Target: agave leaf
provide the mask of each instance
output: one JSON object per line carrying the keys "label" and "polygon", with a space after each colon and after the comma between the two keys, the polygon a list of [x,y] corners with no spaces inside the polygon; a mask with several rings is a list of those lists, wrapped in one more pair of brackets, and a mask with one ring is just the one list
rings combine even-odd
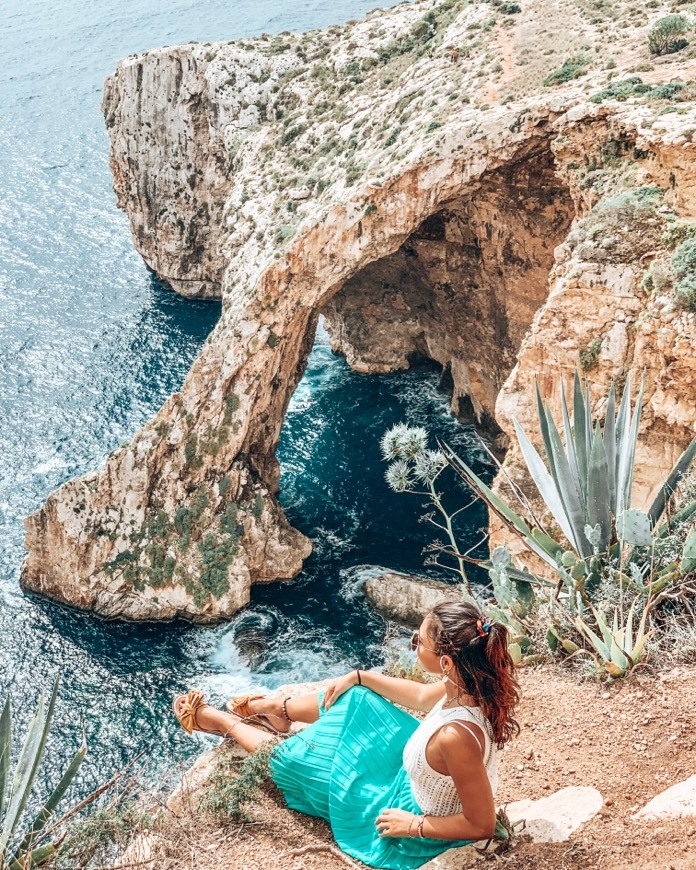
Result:
{"label": "agave leaf", "polygon": [[3,811],[9,779],[9,768],[11,756],[12,739],[11,701],[8,694],[0,717],[0,819],[3,819]]}
{"label": "agave leaf", "polygon": [[575,450],[577,461],[579,477],[583,490],[586,484],[589,453],[586,436],[586,411],[580,377],[576,369],[574,379],[573,416]]}
{"label": "agave leaf", "polygon": [[604,551],[609,544],[612,534],[612,521],[609,509],[608,469],[603,440],[600,433],[599,423],[596,425],[588,468],[587,497],[587,519],[589,524],[593,526],[599,525],[601,530],[599,549]]}
{"label": "agave leaf", "polygon": [[42,722],[45,703],[43,696],[40,696],[37,712],[31,722],[16,766],[4,824],[0,838],[0,855],[4,854],[18,821],[32,786],[32,774],[38,752],[41,746]]}
{"label": "agave leaf", "polygon": [[627,616],[624,634],[624,642],[622,646],[631,656],[634,645],[633,628],[633,622],[636,599],[634,599],[629,609]]}
{"label": "agave leaf", "polygon": [[670,474],[658,493],[648,511],[651,520],[654,525],[664,512],[667,503],[682,477],[687,471],[696,457],[696,436],[680,456]]}
{"label": "agave leaf", "polygon": [[582,483],[578,469],[578,465],[574,439],[563,382],[561,380],[561,401],[564,432],[567,456],[571,472],[575,480],[577,488],[582,498],[584,494]]}
{"label": "agave leaf", "polygon": [[597,610],[594,606],[592,608],[597,624],[600,629],[604,642],[609,649],[611,648],[611,644],[613,640],[613,634],[602,612]]}
{"label": "agave leaf", "polygon": [[616,410],[616,395],[613,381],[612,381],[607,401],[603,439],[604,449],[607,466],[607,483],[609,495],[608,505],[611,512],[615,511],[616,501]]}
{"label": "agave leaf", "polygon": [[574,623],[576,627],[589,641],[599,655],[605,660],[610,659],[610,648],[581,617],[575,617]]}
{"label": "agave leaf", "polygon": [[696,569],[696,528],[692,528],[689,532],[682,551],[682,557],[679,568],[683,574],[687,574]]}
{"label": "agave leaf", "polygon": [[83,742],[73,757],[70,764],[66,769],[60,781],[48,799],[35,818],[19,846],[13,857],[18,859],[31,845],[38,833],[41,840],[40,833],[64,796],[77,774],[86,756],[88,748],[83,734]]}
{"label": "agave leaf", "polygon": [[13,782],[11,800],[0,839],[0,854],[4,853],[26,805],[37,774],[48,736],[55,707],[60,677],[56,677],[45,719],[44,714],[45,705],[43,696],[40,697],[37,712],[30,725],[17,765]]}
{"label": "agave leaf", "polygon": [[562,443],[549,409],[547,408],[547,417],[549,424],[549,431],[554,459],[557,465],[558,473],[559,490],[572,535],[568,539],[579,553],[584,557],[591,555],[591,548],[584,535],[585,514],[580,495],[573,480],[567,458],[563,449]]}
{"label": "agave leaf", "polygon": [[609,660],[603,661],[603,664],[605,669],[610,676],[615,677],[623,677],[626,673],[626,668],[619,667],[613,662]]}
{"label": "agave leaf", "polygon": [[666,536],[670,530],[670,527],[678,523],[687,521],[696,514],[696,499],[683,508],[676,514],[671,519],[670,523],[666,522],[662,523],[657,532],[657,537],[662,538]]}
{"label": "agave leaf", "polygon": [[525,521],[509,508],[507,504],[483,482],[463,460],[447,445],[438,441],[439,446],[451,466],[503,521],[514,530],[532,552],[536,553],[540,558],[552,567],[556,568],[556,562],[533,540],[531,530]]}
{"label": "agave leaf", "polygon": [[40,866],[45,863],[56,855],[58,850],[54,845],[47,845],[42,847],[35,849],[28,855],[22,856],[18,859],[12,860],[7,870],[28,870],[28,868],[32,868]]}
{"label": "agave leaf", "polygon": [[[630,425],[627,418],[624,436],[621,441],[618,456],[619,462],[617,478],[617,500],[616,515],[630,506],[630,502],[635,460],[635,456],[642,406],[645,383],[645,374],[643,376]],[[626,387],[628,390],[628,379]]]}
{"label": "agave leaf", "polygon": [[[519,444],[526,464],[537,488],[544,501],[556,520],[566,538],[570,541],[574,541],[573,530],[570,525],[567,514],[558,486],[547,470],[541,458],[518,421],[514,420],[514,425]],[[550,447],[553,455],[553,446]]]}
{"label": "agave leaf", "polygon": [[556,480],[556,471],[549,435],[548,428],[546,424],[546,417],[543,400],[539,388],[538,381],[535,380],[535,386],[537,406],[537,411],[540,429],[551,474],[554,480]]}
{"label": "agave leaf", "polygon": [[613,508],[613,512],[615,516],[628,505],[623,504],[623,491],[620,483],[622,458],[627,449],[627,444],[629,439],[631,410],[630,404],[631,382],[631,376],[629,371],[626,379],[616,421],[616,445],[615,468],[616,494],[616,502]]}
{"label": "agave leaf", "polygon": [[532,537],[535,543],[547,553],[552,559],[557,560],[559,556],[563,551],[562,546],[552,538],[538,528],[534,528],[532,531]]}

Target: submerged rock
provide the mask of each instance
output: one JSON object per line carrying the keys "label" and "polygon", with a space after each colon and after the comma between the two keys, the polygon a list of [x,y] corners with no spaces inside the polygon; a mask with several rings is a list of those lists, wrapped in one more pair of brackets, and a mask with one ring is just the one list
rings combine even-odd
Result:
{"label": "submerged rock", "polygon": [[417,578],[394,572],[387,572],[379,576],[367,579],[364,586],[365,596],[375,609],[388,618],[412,627],[418,627],[426,614],[437,604],[445,600],[459,598],[457,588],[447,584],[423,578]]}

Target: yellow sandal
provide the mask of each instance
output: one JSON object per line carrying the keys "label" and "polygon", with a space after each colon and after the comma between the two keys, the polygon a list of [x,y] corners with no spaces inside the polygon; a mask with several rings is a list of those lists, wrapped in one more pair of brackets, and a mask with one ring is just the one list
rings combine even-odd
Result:
{"label": "yellow sandal", "polygon": [[223,733],[219,731],[204,729],[198,726],[197,719],[197,713],[200,708],[206,705],[203,693],[198,690],[191,690],[187,694],[176,696],[172,702],[172,710],[177,719],[186,732],[190,735],[195,730],[211,734],[225,738],[232,737],[229,732]]}

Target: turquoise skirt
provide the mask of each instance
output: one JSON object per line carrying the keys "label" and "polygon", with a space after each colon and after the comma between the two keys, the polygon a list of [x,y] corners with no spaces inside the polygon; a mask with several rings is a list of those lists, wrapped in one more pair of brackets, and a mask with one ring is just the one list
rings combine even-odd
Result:
{"label": "turquoise skirt", "polygon": [[355,687],[344,694],[325,712],[320,694],[320,718],[299,733],[287,739],[273,751],[270,761],[271,776],[291,809],[329,820],[337,844],[346,853],[372,867],[405,870],[418,867],[447,849],[465,844],[468,840],[456,842],[413,837],[405,838],[379,837],[375,823],[382,810],[393,808],[423,814],[412,794],[410,780],[403,766],[403,751],[406,743],[419,724],[419,720],[366,688]]}

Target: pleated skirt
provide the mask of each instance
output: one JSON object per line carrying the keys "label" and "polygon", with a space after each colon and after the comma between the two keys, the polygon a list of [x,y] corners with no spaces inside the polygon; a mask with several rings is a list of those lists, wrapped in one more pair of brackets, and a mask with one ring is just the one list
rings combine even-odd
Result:
{"label": "pleated skirt", "polygon": [[355,687],[342,695],[326,712],[320,699],[320,718],[299,733],[287,739],[274,750],[270,760],[271,775],[291,809],[328,820],[338,846],[346,853],[370,866],[387,870],[409,870],[417,868],[445,850],[465,843],[413,837],[405,838],[380,837],[374,822],[384,809],[396,808],[417,814],[423,813],[412,795],[410,779],[403,766],[403,751],[406,743],[419,724],[419,720],[364,687]]}

